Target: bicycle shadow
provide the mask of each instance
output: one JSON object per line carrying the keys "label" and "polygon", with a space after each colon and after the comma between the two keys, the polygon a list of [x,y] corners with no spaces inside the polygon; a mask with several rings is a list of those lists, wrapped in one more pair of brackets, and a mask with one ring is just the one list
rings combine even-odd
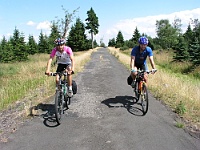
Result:
{"label": "bicycle shadow", "polygon": [[106,105],[110,108],[118,108],[123,107],[127,109],[127,111],[133,115],[138,116],[144,116],[143,111],[141,107],[141,104],[138,103],[136,97],[130,96],[117,96],[114,98],[110,98],[102,101],[101,103]]}
{"label": "bicycle shadow", "polygon": [[40,103],[36,106],[34,106],[32,107],[30,113],[31,111],[30,115],[33,116],[42,116],[44,120],[43,122],[45,126],[50,127],[56,127],[60,125],[56,122],[55,113],[55,111],[54,104],[46,104]]}

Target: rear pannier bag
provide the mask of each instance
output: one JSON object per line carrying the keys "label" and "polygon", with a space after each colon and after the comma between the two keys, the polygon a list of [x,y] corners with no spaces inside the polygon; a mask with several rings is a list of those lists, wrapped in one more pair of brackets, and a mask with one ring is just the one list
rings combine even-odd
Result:
{"label": "rear pannier bag", "polygon": [[133,77],[132,79],[131,74],[127,79],[128,86],[129,85],[131,85],[133,81]]}

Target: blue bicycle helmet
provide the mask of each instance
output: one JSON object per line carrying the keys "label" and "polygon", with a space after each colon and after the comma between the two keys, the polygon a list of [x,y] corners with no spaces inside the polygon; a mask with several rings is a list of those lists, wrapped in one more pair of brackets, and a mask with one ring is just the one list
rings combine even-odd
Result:
{"label": "blue bicycle helmet", "polygon": [[66,40],[65,39],[57,38],[54,42],[57,46],[62,45],[66,43]]}
{"label": "blue bicycle helmet", "polygon": [[144,36],[142,37],[140,37],[138,41],[140,45],[141,44],[147,45],[148,43],[148,39]]}

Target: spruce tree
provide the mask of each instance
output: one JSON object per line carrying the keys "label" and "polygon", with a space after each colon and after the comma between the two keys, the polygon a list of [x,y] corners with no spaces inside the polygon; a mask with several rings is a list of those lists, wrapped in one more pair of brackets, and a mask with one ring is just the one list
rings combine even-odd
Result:
{"label": "spruce tree", "polygon": [[15,28],[13,35],[14,36],[10,39],[12,47],[13,55],[14,55],[13,57],[13,61],[24,61],[28,59],[28,53],[26,48],[26,44],[24,39],[25,39],[23,34],[20,34],[19,30]]}
{"label": "spruce tree", "polygon": [[93,36],[97,34],[98,34],[99,31],[98,30],[99,25],[98,21],[98,17],[97,17],[95,12],[94,11],[92,7],[89,11],[87,11],[88,18],[84,20],[86,21],[86,27],[84,28],[88,29],[90,34],[91,34],[92,44],[92,48],[94,48],[93,42],[94,38]]}
{"label": "spruce tree", "polygon": [[116,38],[116,46],[114,47],[119,48],[124,46],[124,39],[121,31],[119,31]]}
{"label": "spruce tree", "polygon": [[81,21],[79,17],[78,19],[77,17],[76,22],[74,26],[73,25],[69,33],[68,39],[67,42],[68,46],[70,46],[71,47],[73,51],[79,51],[88,49],[87,41],[88,43],[87,37],[85,33],[85,27],[83,23]]}
{"label": "spruce tree", "polygon": [[175,47],[175,55],[173,57],[174,60],[177,61],[183,62],[188,60],[189,58],[189,54],[187,50],[187,44],[182,36],[180,37],[179,38],[179,42],[178,43]]}
{"label": "spruce tree", "polygon": [[195,66],[200,65],[200,45],[198,39],[198,37],[196,37],[194,41],[194,42],[191,43],[189,48],[190,52],[190,59],[194,65]]}
{"label": "spruce tree", "polygon": [[54,21],[51,26],[51,32],[48,39],[49,45],[49,49],[52,50],[55,46],[54,42],[57,38],[61,38],[62,36],[60,34],[58,27]]}
{"label": "spruce tree", "polygon": [[28,54],[33,55],[38,52],[38,47],[36,42],[33,36],[31,35],[29,35],[27,46],[28,50]]}
{"label": "spruce tree", "polygon": [[189,24],[185,33],[183,34],[185,41],[189,47],[189,44],[191,44],[193,39],[194,39],[194,35],[192,29],[191,30],[191,25]]}
{"label": "spruce tree", "polygon": [[140,35],[138,28],[137,30],[137,26],[136,29],[135,29],[131,40],[133,41],[136,46],[138,43],[138,39],[140,38],[141,34]]}
{"label": "spruce tree", "polygon": [[41,30],[39,37],[38,48],[38,52],[41,53],[50,53],[50,51],[51,51],[49,47],[47,35],[46,37],[42,32]]}
{"label": "spruce tree", "polygon": [[5,36],[3,36],[3,38],[0,44],[1,45],[0,48],[0,62],[7,62],[5,63],[12,61],[13,61],[13,51],[12,51],[10,42],[8,42],[5,38]]}

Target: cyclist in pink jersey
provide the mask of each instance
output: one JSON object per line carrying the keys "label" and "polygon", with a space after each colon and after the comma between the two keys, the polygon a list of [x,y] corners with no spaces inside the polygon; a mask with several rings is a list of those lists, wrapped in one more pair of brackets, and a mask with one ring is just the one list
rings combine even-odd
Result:
{"label": "cyclist in pink jersey", "polygon": [[[56,72],[60,72],[65,70],[66,68],[66,72],[70,75],[67,76],[68,88],[69,86],[68,92],[68,96],[72,97],[71,96],[73,95],[72,86],[72,75],[74,72],[74,58],[72,49],[70,47],[66,46],[65,45],[66,42],[65,39],[57,38],[54,42],[56,45],[55,49],[54,47],[50,55],[50,57],[47,63],[46,74],[49,75],[51,74],[50,70],[52,61],[55,56],[56,56],[57,64],[58,64]],[[59,75],[57,75],[56,78],[56,84],[58,84],[59,80]]]}

